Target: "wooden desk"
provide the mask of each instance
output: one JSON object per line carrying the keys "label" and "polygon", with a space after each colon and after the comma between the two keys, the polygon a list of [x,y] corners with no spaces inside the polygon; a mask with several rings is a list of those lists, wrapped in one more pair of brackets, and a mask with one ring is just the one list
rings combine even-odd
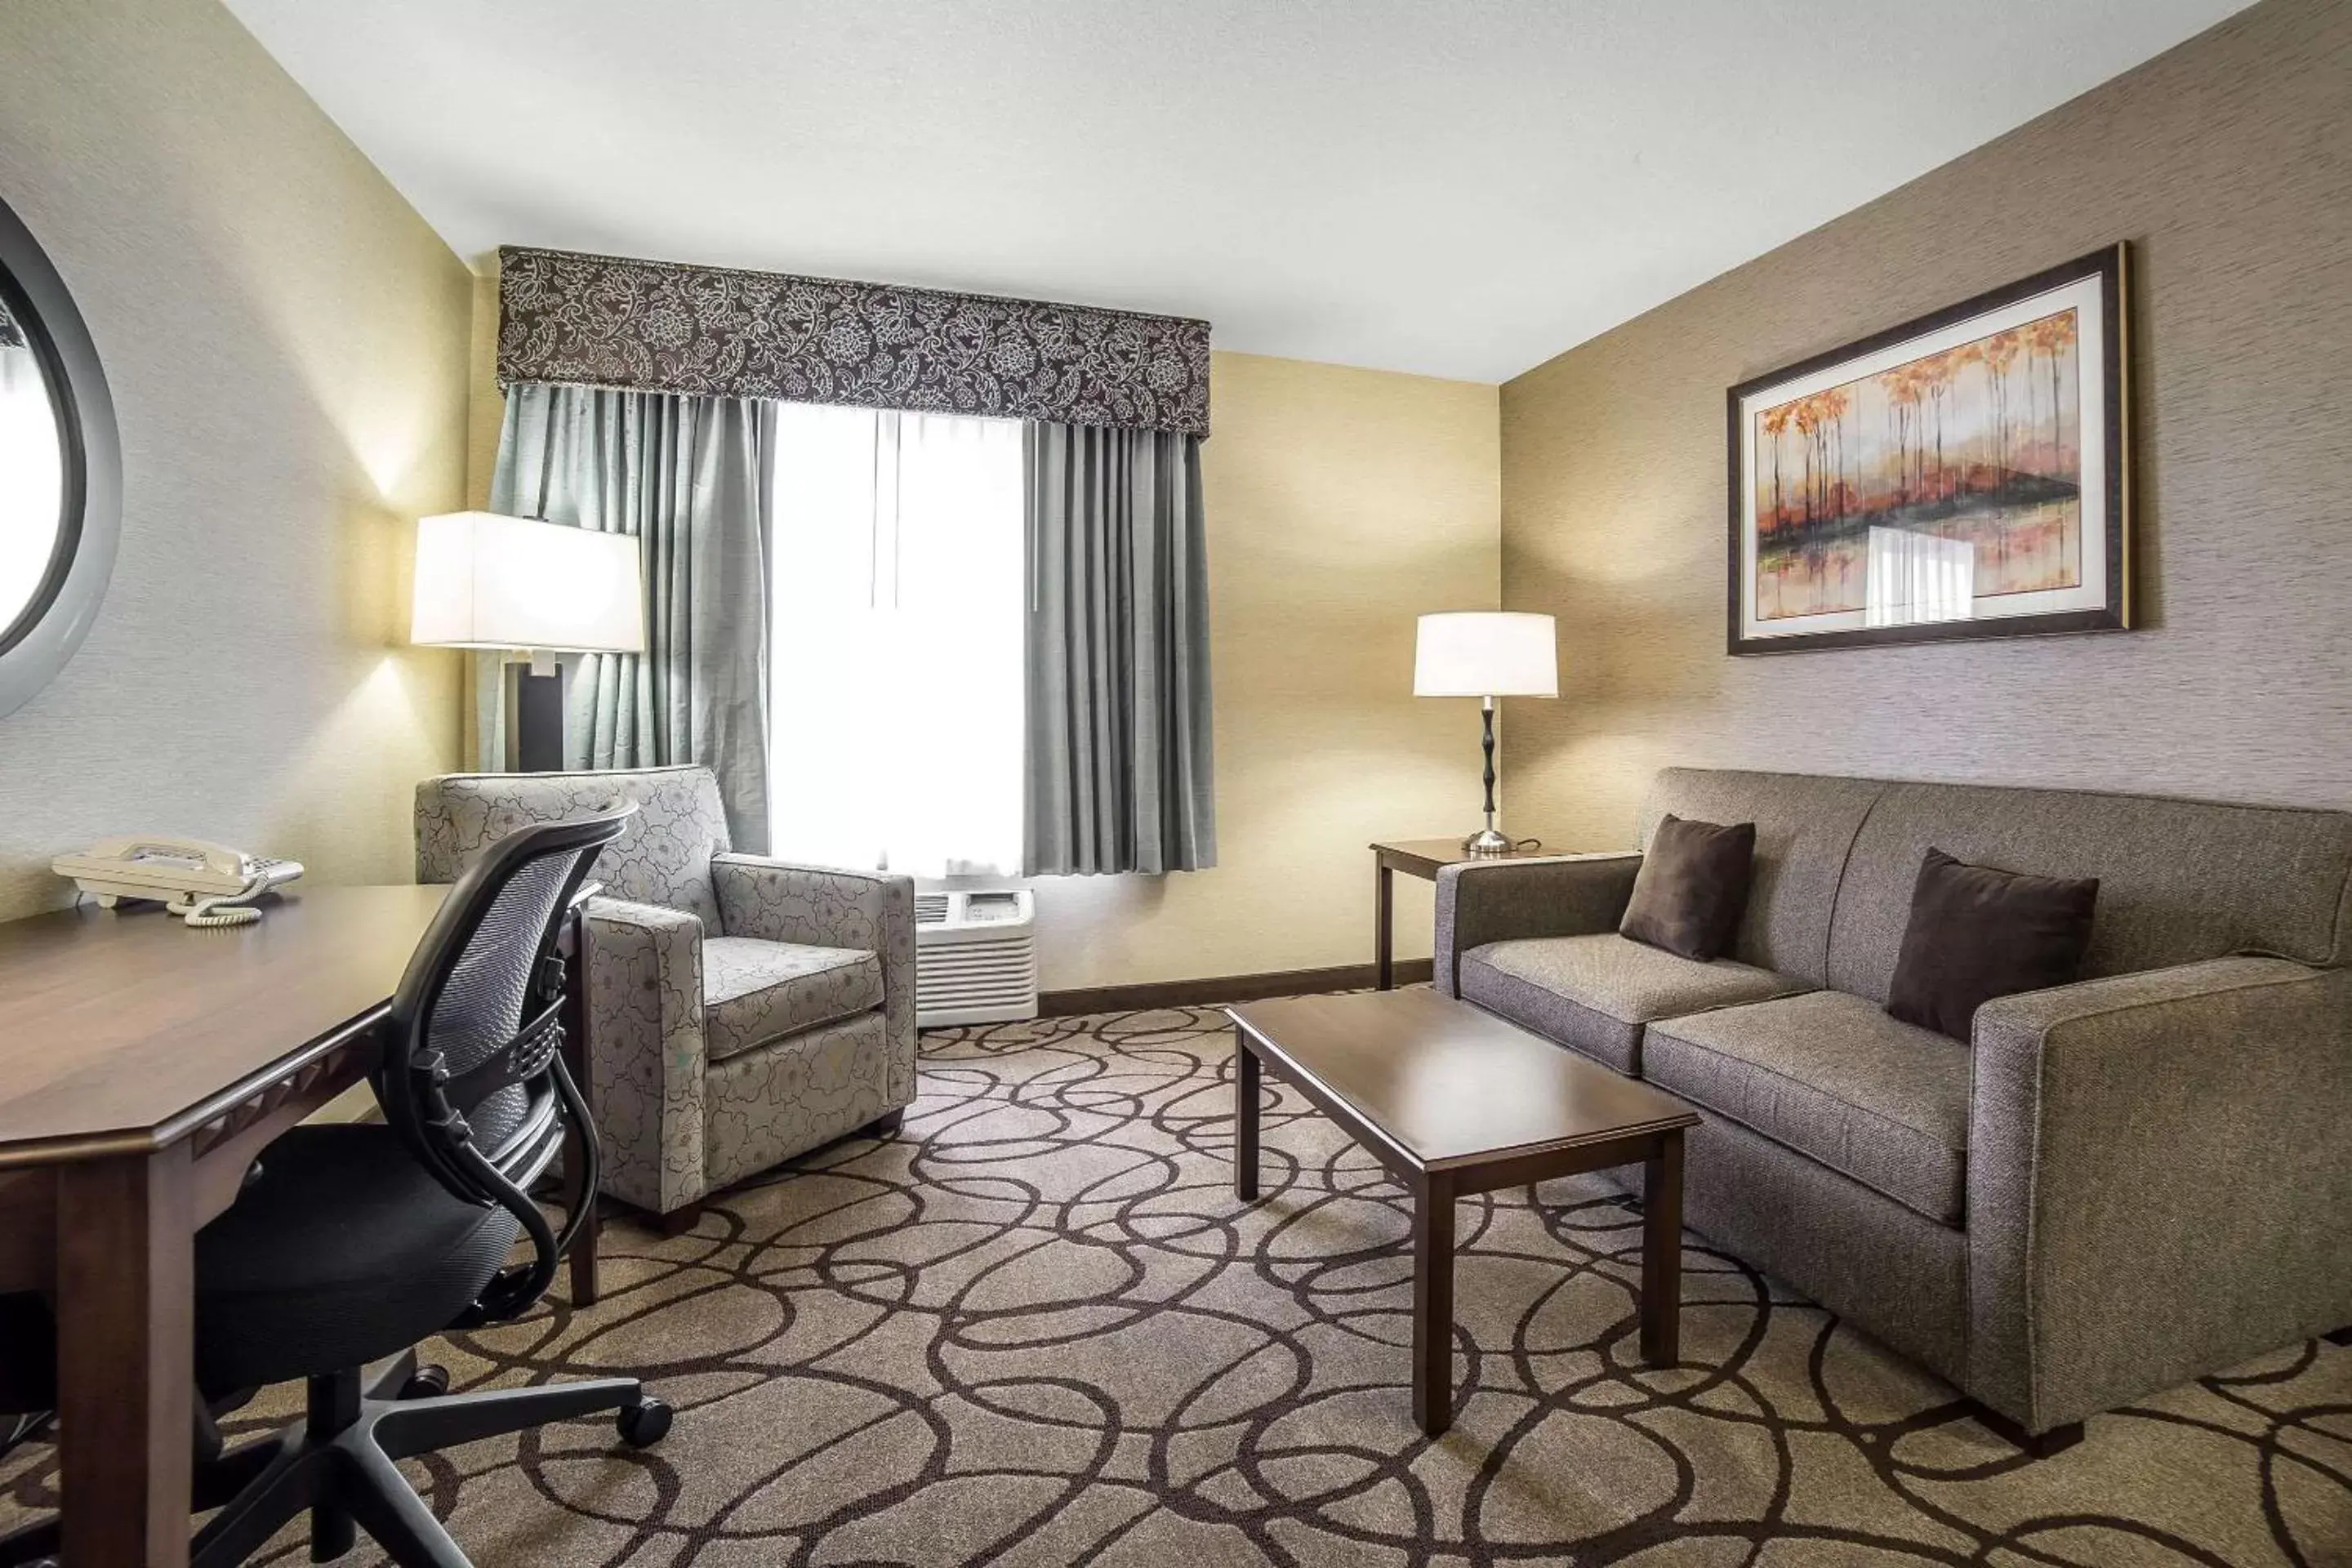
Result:
{"label": "wooden desk", "polygon": [[1528,848],[1507,856],[1473,857],[1464,853],[1462,837],[1373,842],[1370,846],[1376,864],[1375,951],[1377,990],[1393,989],[1393,876],[1398,871],[1433,881],[1445,867],[1475,859],[1502,859],[1560,854],[1560,848],[1534,841]]}
{"label": "wooden desk", "polygon": [[[193,1431],[193,1239],[196,1228],[229,1206],[248,1164],[270,1141],[364,1077],[375,1066],[390,996],[448,889],[445,886],[307,888],[272,901],[257,925],[192,931],[152,906],[105,912],[90,905],[0,925],[0,1289],[53,1291],[59,1328],[60,1439],[66,1559],[79,1568],[180,1568],[188,1556]],[[567,932],[566,1054],[586,1091],[585,926],[574,910]],[[594,1299],[593,1224],[572,1257],[574,1302]],[[583,1150],[567,1142],[568,1202],[577,1204]]]}

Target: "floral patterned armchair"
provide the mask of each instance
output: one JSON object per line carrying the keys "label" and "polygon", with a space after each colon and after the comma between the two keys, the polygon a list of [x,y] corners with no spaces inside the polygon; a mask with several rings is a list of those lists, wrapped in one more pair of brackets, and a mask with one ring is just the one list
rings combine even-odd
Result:
{"label": "floral patterned armchair", "polygon": [[416,786],[416,873],[419,882],[452,882],[487,845],[521,826],[585,815],[624,797],[642,809],[592,873],[605,893],[588,904],[590,1049],[595,1117],[603,1139],[603,1191],[657,1215],[672,1233],[693,1224],[708,1194],[861,1128],[890,1135],[916,1093],[915,937],[911,879],[800,866],[733,852],[712,773],[688,766],[608,772],[441,775]]}

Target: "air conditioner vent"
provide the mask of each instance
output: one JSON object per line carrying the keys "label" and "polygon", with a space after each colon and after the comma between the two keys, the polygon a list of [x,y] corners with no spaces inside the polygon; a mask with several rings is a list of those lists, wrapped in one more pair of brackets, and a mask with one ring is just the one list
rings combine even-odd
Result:
{"label": "air conditioner vent", "polygon": [[998,890],[918,894],[917,1013],[919,1027],[1027,1020],[1036,1016],[1038,989],[1034,932],[1034,898],[1028,890]]}

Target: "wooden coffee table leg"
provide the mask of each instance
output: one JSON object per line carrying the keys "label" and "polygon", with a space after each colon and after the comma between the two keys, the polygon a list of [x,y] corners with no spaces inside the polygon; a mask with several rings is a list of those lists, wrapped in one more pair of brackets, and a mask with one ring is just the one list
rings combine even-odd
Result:
{"label": "wooden coffee table leg", "polygon": [[1680,1267],[1683,1173],[1683,1131],[1677,1128],[1659,1134],[1645,1162],[1643,1198],[1644,1225],[1640,1323],[1641,1348],[1643,1360],[1652,1366],[1671,1366],[1678,1362]]}
{"label": "wooden coffee table leg", "polygon": [[1235,1142],[1234,1146],[1234,1185],[1237,1197],[1244,1201],[1255,1200],[1258,1196],[1261,1063],[1249,1045],[1245,1032],[1235,1026],[1234,1086]]}
{"label": "wooden coffee table leg", "polygon": [[1414,1421],[1431,1438],[1442,1435],[1451,1425],[1453,1398],[1452,1360],[1455,1197],[1451,1173],[1431,1172],[1413,1184],[1413,1247],[1412,1380]]}

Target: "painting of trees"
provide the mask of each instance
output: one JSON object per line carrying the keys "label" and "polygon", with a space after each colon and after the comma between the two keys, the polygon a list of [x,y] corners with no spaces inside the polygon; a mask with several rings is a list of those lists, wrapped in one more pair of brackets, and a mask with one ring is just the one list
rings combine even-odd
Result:
{"label": "painting of trees", "polygon": [[1969,546],[1978,598],[2064,589],[2080,584],[2082,557],[2079,321],[2071,307],[1760,409],[1754,414],[1757,613],[1760,620],[1856,609],[1863,601],[1870,530],[1891,527]]}

